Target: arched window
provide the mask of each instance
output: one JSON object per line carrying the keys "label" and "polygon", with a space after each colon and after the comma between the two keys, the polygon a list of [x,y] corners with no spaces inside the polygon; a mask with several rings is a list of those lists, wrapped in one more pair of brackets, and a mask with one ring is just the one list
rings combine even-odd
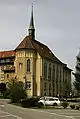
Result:
{"label": "arched window", "polygon": [[53,82],[55,79],[55,65],[53,65],[53,73],[52,71]]}
{"label": "arched window", "polygon": [[30,59],[28,59],[27,62],[27,72],[30,72]]}
{"label": "arched window", "polygon": [[48,78],[52,79],[51,78],[51,64],[49,64],[48,73]]}

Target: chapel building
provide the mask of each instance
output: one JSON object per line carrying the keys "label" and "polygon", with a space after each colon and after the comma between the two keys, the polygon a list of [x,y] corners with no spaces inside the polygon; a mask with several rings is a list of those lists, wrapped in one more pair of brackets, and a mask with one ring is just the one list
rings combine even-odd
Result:
{"label": "chapel building", "polygon": [[60,96],[69,95],[71,90],[71,69],[66,66],[68,65],[59,60],[49,48],[44,44],[35,39],[35,32],[33,16],[33,6],[32,8],[31,14],[30,25],[28,31],[28,35],[23,39],[22,39],[21,43],[17,46],[15,50],[5,51],[1,51],[0,54],[0,83],[2,82],[7,84],[8,83],[10,79],[17,80],[24,83],[27,93],[28,96]]}

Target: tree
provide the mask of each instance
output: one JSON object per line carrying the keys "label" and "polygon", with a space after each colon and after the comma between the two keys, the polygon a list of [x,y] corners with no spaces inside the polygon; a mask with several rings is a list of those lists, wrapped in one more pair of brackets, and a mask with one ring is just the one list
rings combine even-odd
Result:
{"label": "tree", "polygon": [[10,92],[11,100],[13,102],[19,102],[20,100],[21,99],[26,98],[26,93],[22,86],[18,83],[15,83],[14,87],[13,85]]}
{"label": "tree", "polygon": [[23,83],[20,81],[19,83],[18,81],[14,79],[14,80],[11,79],[8,84],[8,88],[10,92],[10,94],[9,94],[12,102],[19,102],[20,100],[21,99],[26,98],[27,94],[26,96],[26,92],[23,87]]}
{"label": "tree", "polygon": [[75,77],[75,80],[73,84],[74,84],[75,88],[79,94],[80,92],[80,50],[79,53],[76,58],[77,59],[75,69],[75,73],[73,73]]}

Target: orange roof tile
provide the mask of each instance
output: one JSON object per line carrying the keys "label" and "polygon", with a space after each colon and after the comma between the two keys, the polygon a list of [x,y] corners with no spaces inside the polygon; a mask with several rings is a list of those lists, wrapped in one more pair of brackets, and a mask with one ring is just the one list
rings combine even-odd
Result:
{"label": "orange roof tile", "polygon": [[0,58],[4,58],[13,57],[15,56],[15,51],[13,50],[9,50],[11,51],[1,51],[0,54]]}
{"label": "orange roof tile", "polygon": [[[32,39],[32,37],[30,36],[26,36],[18,46],[15,50],[21,50],[25,49],[34,50],[38,52],[42,57],[52,60],[57,61],[55,62],[63,64],[51,51],[47,46],[43,44],[36,40]],[[64,65],[65,65],[65,64],[64,63]]]}

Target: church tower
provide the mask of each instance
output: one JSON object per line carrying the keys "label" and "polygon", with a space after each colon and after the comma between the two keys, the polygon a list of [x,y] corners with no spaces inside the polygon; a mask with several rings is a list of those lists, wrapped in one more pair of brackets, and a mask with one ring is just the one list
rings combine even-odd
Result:
{"label": "church tower", "polygon": [[30,37],[31,35],[32,39],[35,39],[35,30],[34,26],[33,13],[33,4],[32,6],[31,17],[30,21],[30,25],[28,30],[29,34]]}

